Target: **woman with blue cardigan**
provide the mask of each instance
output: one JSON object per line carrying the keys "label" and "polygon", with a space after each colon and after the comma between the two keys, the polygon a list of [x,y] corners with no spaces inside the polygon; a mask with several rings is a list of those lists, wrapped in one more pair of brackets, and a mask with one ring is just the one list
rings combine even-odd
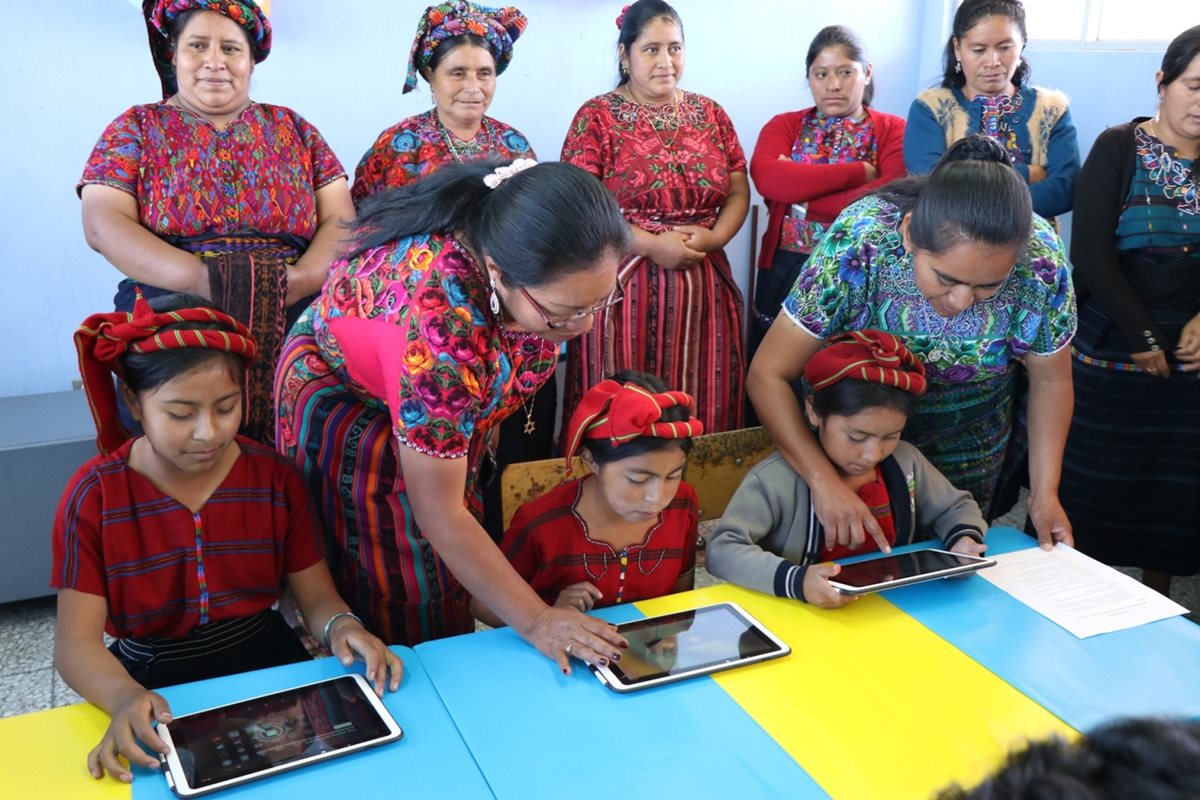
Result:
{"label": "woman with blue cardigan", "polygon": [[1048,219],[1071,211],[1075,179],[1080,167],[1080,158],[1066,95],[1060,91],[1027,85],[1030,68],[1022,53],[1027,37],[1024,8],[1020,0],[967,0],[958,8],[944,57],[944,75],[940,86],[922,92],[910,107],[904,141],[904,159],[910,174],[927,174],[951,143],[974,132],[995,139],[1007,150],[1015,168],[1028,182],[1035,212]]}

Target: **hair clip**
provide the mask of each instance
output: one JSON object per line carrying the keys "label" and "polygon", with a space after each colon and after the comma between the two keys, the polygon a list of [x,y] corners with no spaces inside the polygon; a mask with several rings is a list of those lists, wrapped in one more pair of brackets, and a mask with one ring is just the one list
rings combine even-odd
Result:
{"label": "hair clip", "polygon": [[523,171],[537,165],[537,160],[526,158],[517,158],[509,165],[499,166],[483,178],[484,184],[491,189],[495,189],[506,180]]}

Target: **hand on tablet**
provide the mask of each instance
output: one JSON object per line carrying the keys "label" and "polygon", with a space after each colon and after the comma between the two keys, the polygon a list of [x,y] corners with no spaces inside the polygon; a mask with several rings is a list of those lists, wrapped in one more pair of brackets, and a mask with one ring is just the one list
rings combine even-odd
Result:
{"label": "hand on tablet", "polygon": [[559,594],[554,605],[557,608],[573,608],[583,612],[591,610],[597,601],[602,598],[603,594],[595,585],[585,580],[571,585],[563,589]]}
{"label": "hand on tablet", "polygon": [[857,549],[870,537],[882,553],[891,553],[891,548],[877,520],[860,497],[839,479],[818,491],[816,487],[811,487],[814,510],[824,529],[825,545],[831,551],[837,544]]}
{"label": "hand on tablet", "polygon": [[971,556],[983,556],[987,549],[987,544],[978,542],[969,536],[962,536],[950,549],[949,551]]}
{"label": "hand on tablet", "polygon": [[377,695],[382,697],[385,687],[395,692],[399,687],[403,671],[403,661],[379,639],[365,630],[360,623],[350,617],[342,617],[333,628],[330,638],[330,648],[333,655],[346,667],[352,666],[356,657],[365,661],[365,676],[372,685]]}
{"label": "hand on tablet", "polygon": [[574,609],[548,607],[539,614],[528,632],[523,632],[524,637],[543,654],[556,662],[564,675],[571,673],[570,657],[578,658],[586,663],[606,664],[610,660],[620,660],[620,650],[628,647],[628,642],[609,623],[585,615]]}
{"label": "hand on tablet", "polygon": [[131,763],[150,769],[158,769],[159,758],[148,753],[139,745],[139,741],[159,753],[166,754],[169,748],[154,730],[153,722],[170,723],[172,716],[167,701],[157,693],[135,686],[125,693],[112,708],[112,719],[100,743],[87,755],[88,770],[94,778],[101,778],[107,772],[121,781],[130,782],[134,775],[120,759],[121,755]]}
{"label": "hand on tablet", "polygon": [[806,570],[802,585],[802,589],[805,600],[809,603],[824,608],[835,608],[843,606],[859,598],[854,595],[843,594],[829,584],[828,578],[837,575],[841,569],[840,565],[833,563],[823,563],[810,566]]}

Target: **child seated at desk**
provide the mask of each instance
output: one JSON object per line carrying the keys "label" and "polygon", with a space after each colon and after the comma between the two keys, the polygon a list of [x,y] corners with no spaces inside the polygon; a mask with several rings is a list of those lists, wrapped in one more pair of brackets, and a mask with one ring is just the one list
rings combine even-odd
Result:
{"label": "child seated at desk", "polygon": [[[889,547],[911,543],[918,532],[933,531],[946,549],[970,555],[983,554],[986,524],[971,494],[957,489],[912,445],[899,439],[913,405],[913,397],[926,391],[924,367],[894,334],[868,329],[835,336],[807,364],[803,375],[808,388],[804,411],[818,441],[843,480],[872,509]],[[839,607],[856,598],[838,593],[827,580],[841,571],[839,565],[817,563],[880,549],[880,543],[868,535],[859,546],[838,545],[827,535],[815,516],[807,483],[777,451],[749,471],[729,503],[707,545],[707,569],[715,576],[762,592],[802,600],[824,607]]]}
{"label": "child seated at desk", "polygon": [[[660,379],[642,372],[625,371],[599,383],[585,394],[564,432],[568,479],[576,453],[589,470],[587,475],[567,481],[518,509],[500,544],[512,564],[548,604],[582,610],[656,597],[693,588],[699,505],[694,488],[682,480],[692,437],[702,433],[702,422],[688,414],[694,400],[684,392],[670,391]],[[502,624],[490,610],[473,600],[472,612],[487,624]],[[602,655],[576,652],[572,654],[587,661]]]}
{"label": "child seated at desk", "polygon": [[[237,435],[242,418],[244,374],[257,349],[245,326],[196,297],[170,294],[149,303],[139,296],[133,313],[95,314],[75,334],[83,382],[97,427],[100,454],[76,471],[65,491],[54,522],[52,584],[58,591],[55,664],[66,683],[113,718],[99,745],[88,756],[89,772],[98,779],[106,771],[126,782],[133,776],[117,756],[152,769],[159,761],[142,750],[136,740],[161,753],[166,747],[151,725],[172,719],[166,700],[149,689],[308,659],[308,653],[273,606],[287,584],[315,635],[348,667],[359,656],[378,693],[399,687],[402,661],[364,628],[337,593],[318,548],[317,530],[306,490],[290,462],[269,448]],[[121,393],[144,434],[132,439],[120,425],[112,373],[119,375]],[[103,632],[117,639],[106,649]]]}

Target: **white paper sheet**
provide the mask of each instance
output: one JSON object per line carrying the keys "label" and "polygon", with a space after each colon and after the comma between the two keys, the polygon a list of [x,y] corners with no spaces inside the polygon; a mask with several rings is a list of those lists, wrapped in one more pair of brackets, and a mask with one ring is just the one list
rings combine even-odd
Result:
{"label": "white paper sheet", "polygon": [[979,575],[1079,638],[1131,628],[1147,623],[1187,613],[1187,609],[1130,577],[1067,546],[1060,544],[1050,551],[1034,548],[992,556],[998,565],[978,571]]}

